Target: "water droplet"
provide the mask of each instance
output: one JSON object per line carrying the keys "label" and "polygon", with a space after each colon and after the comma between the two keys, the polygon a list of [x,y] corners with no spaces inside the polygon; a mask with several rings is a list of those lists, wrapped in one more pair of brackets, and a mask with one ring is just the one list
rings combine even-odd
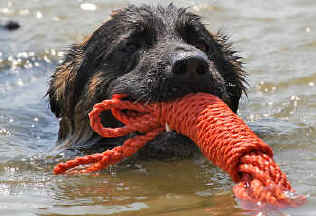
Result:
{"label": "water droplet", "polygon": [[284,191],[284,195],[288,198],[293,199],[297,199],[299,197],[296,193],[289,191]]}
{"label": "water droplet", "polygon": [[24,66],[24,67],[28,69],[31,68],[32,68],[33,64],[28,60],[27,60]]}
{"label": "water droplet", "polygon": [[295,101],[299,101],[301,99],[297,96],[292,96],[291,95],[290,100]]}
{"label": "water droplet", "polygon": [[56,50],[52,49],[51,50],[51,55],[56,56]]}
{"label": "water droplet", "polygon": [[84,10],[92,11],[96,10],[96,5],[92,3],[82,3],[80,6],[81,9]]}
{"label": "water droplet", "polygon": [[250,114],[249,118],[251,122],[252,121],[255,121],[256,119],[255,115],[254,114]]}
{"label": "water droplet", "polygon": [[63,57],[65,54],[65,52],[61,51],[60,50],[57,54],[58,57]]}
{"label": "water droplet", "polygon": [[28,57],[28,53],[26,52],[21,52],[17,54],[17,57],[22,58],[27,58]]}
{"label": "water droplet", "polygon": [[35,17],[36,15],[36,18],[40,19],[44,16],[43,15],[40,11],[37,11]]}
{"label": "water droplet", "polygon": [[52,61],[48,58],[49,57],[45,55],[43,59],[48,63],[50,63]]}
{"label": "water droplet", "polygon": [[10,136],[11,134],[8,130],[4,128],[0,128],[0,136]]}
{"label": "water droplet", "polygon": [[19,11],[19,14],[23,16],[24,14],[24,16],[30,14],[30,11],[27,9],[23,9]]}
{"label": "water droplet", "polygon": [[306,27],[305,30],[307,33],[311,32],[311,28],[310,27]]}
{"label": "water droplet", "polygon": [[13,60],[14,62],[14,57],[13,56],[9,56],[8,59],[8,61],[12,62]]}
{"label": "water droplet", "polygon": [[0,8],[0,12],[1,12],[5,14],[11,13],[10,12],[9,8]]}
{"label": "water droplet", "polygon": [[22,79],[18,79],[17,84],[17,85],[22,86],[24,85],[24,81],[23,83]]}

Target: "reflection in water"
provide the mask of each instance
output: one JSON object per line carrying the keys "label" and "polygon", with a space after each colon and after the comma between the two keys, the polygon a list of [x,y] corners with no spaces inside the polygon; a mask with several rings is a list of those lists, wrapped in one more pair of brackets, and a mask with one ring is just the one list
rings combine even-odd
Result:
{"label": "reflection in water", "polygon": [[[113,167],[97,175],[79,176],[54,176],[51,172],[54,164],[62,159],[50,155],[49,150],[54,146],[57,136],[58,122],[49,110],[45,94],[49,77],[64,54],[66,46],[81,40],[107,19],[112,10],[126,6],[126,1],[60,1],[36,1],[1,0],[0,5],[0,21],[15,20],[21,24],[21,28],[11,33],[0,28],[0,215],[7,215],[169,215],[295,215],[314,216],[316,201],[316,141],[315,88],[316,76],[314,61],[316,56],[315,25],[316,4],[313,0],[272,2],[262,1],[205,1],[174,0],[176,5],[191,6],[191,10],[203,16],[211,31],[222,29],[230,34],[235,47],[245,58],[245,68],[249,73],[250,87],[247,100],[243,99],[239,113],[259,135],[274,148],[276,161],[287,174],[294,188],[300,192],[309,195],[309,203],[298,209],[290,209],[279,212],[255,212],[242,209],[242,205],[234,199],[231,189],[233,184],[228,176],[212,165],[202,157],[196,157],[189,160],[151,161],[126,162],[118,166]],[[147,1],[133,0],[134,4]]]}

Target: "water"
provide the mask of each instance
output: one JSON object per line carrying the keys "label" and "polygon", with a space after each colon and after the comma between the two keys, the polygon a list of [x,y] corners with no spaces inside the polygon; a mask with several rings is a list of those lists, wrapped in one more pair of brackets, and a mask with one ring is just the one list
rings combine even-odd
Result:
{"label": "water", "polygon": [[[53,176],[51,170],[58,159],[47,155],[57,139],[58,122],[50,112],[45,94],[49,75],[53,72],[66,46],[81,40],[109,17],[112,9],[124,7],[131,2],[122,0],[112,1],[91,0],[43,1],[39,0],[19,1],[0,0],[0,21],[11,19],[21,22],[22,28],[14,32],[6,32],[0,29],[0,215],[41,215],[45,216],[62,215],[203,215],[253,215],[242,208],[234,198],[231,190],[233,183],[227,175],[202,158],[179,161],[140,161],[135,164],[129,164],[114,167],[97,176]],[[315,69],[316,49],[316,2],[312,0],[261,1],[257,0],[234,1],[178,0],[174,4],[187,7],[191,5],[191,10],[203,16],[211,31],[222,30],[229,33],[236,49],[240,50],[246,62],[245,67],[250,74],[248,99],[243,97],[239,113],[251,127],[273,148],[276,161],[287,174],[294,188],[300,193],[308,195],[308,203],[301,208],[265,213],[269,215],[295,215],[316,216],[316,73]],[[137,4],[143,1],[130,1]]]}

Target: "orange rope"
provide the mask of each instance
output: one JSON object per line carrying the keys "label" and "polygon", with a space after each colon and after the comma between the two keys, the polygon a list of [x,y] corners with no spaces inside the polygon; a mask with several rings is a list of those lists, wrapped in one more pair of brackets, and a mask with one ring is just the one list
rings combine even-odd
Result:
{"label": "orange rope", "polygon": [[[232,112],[226,104],[215,96],[204,93],[198,93],[189,95],[174,101],[149,104],[142,104],[121,100],[125,95],[114,95],[111,100],[106,100],[94,106],[93,111],[89,114],[91,127],[102,137],[117,137],[126,135],[132,132],[139,132],[145,134],[136,136],[125,141],[122,145],[102,153],[80,157],[57,165],[54,170],[54,174],[69,173],[87,173],[100,170],[111,164],[114,164],[135,153],[149,141],[164,130],[166,123],[175,131],[188,137],[196,143],[204,155],[216,165],[228,172],[236,184],[233,189],[234,193],[239,199],[276,207],[295,207],[303,204],[306,198],[302,196],[293,196],[294,192],[286,176],[272,158],[273,154],[272,149],[252,132],[242,119]],[[121,128],[104,128],[99,117],[100,112],[111,109],[113,116],[126,125]],[[93,164],[86,168],[79,169],[71,169],[84,164]]]}

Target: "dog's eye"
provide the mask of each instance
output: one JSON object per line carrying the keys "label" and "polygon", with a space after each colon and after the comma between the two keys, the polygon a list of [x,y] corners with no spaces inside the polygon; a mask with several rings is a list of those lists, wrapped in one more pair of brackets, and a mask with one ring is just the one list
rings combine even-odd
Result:
{"label": "dog's eye", "polygon": [[194,44],[196,48],[197,48],[204,52],[208,52],[208,47],[204,42],[200,41],[199,41]]}
{"label": "dog's eye", "polygon": [[130,42],[131,43],[127,43],[125,47],[123,49],[124,52],[131,54],[135,52],[139,49],[140,45],[138,43]]}

